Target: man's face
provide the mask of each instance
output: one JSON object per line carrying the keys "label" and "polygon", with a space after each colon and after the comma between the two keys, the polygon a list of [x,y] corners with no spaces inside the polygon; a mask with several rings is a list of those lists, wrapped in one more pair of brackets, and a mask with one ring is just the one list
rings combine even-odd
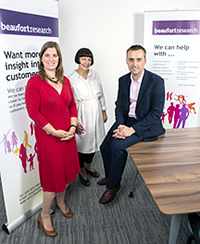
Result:
{"label": "man's face", "polygon": [[144,67],[146,63],[146,58],[144,56],[144,51],[142,50],[138,50],[134,51],[130,50],[127,55],[126,63],[127,63],[129,69],[132,74],[134,80],[138,80],[138,79],[141,75],[144,69]]}

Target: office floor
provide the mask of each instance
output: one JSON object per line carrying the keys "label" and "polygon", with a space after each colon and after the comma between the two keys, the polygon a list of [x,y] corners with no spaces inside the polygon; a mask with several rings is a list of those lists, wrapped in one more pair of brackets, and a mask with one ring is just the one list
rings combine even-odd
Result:
{"label": "office floor", "polygon": [[[139,175],[135,185],[135,198],[131,199],[128,195],[135,168],[129,156],[121,184],[121,188],[113,202],[106,205],[101,205],[97,202],[106,188],[96,184],[97,179],[88,176],[91,181],[91,187],[85,187],[81,185],[78,177],[71,183],[66,195],[66,202],[72,210],[74,214],[73,218],[69,219],[63,217],[60,211],[57,208],[52,216],[53,224],[59,236],[53,238],[47,237],[42,231],[37,228],[37,217],[39,212],[30,218],[24,223],[8,235],[2,230],[0,230],[0,244],[90,244],[168,244],[171,216],[166,216],[159,211],[145,184]],[[177,244],[186,244],[190,233],[187,226],[187,216],[185,216],[181,227]],[[6,224],[6,215],[4,205],[2,190],[0,185],[0,225]],[[93,167],[100,172],[103,178],[103,165],[100,153],[96,153],[93,163]],[[54,202],[51,209],[55,209]]]}

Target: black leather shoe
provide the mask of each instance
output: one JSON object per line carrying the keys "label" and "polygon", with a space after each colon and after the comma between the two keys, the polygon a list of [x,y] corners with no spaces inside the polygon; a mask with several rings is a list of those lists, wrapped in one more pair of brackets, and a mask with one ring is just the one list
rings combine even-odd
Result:
{"label": "black leather shoe", "polygon": [[105,204],[110,202],[114,199],[117,192],[120,188],[120,185],[117,186],[117,187],[110,189],[106,189],[106,190],[103,194],[99,201],[100,204]]}
{"label": "black leather shoe", "polygon": [[103,178],[96,183],[99,185],[106,185],[108,180],[109,179],[105,177]]}
{"label": "black leather shoe", "polygon": [[93,169],[95,171],[93,172],[89,170],[85,167],[87,173],[91,175],[92,177],[96,177],[96,178],[100,176],[100,175],[97,171]]}
{"label": "black leather shoe", "polygon": [[79,174],[79,178],[81,182],[84,186],[90,186],[90,182],[89,179],[85,180],[82,176],[83,175]]}

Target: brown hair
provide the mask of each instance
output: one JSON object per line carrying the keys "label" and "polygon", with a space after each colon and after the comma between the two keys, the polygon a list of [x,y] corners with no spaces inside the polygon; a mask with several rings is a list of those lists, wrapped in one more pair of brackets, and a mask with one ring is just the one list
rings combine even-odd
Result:
{"label": "brown hair", "polygon": [[50,42],[46,42],[42,47],[39,55],[40,59],[38,67],[39,73],[38,73],[42,80],[46,81],[46,73],[44,69],[44,66],[41,60],[44,53],[48,48],[55,48],[57,52],[59,59],[58,65],[56,69],[56,75],[57,79],[58,79],[63,83],[64,83],[63,78],[63,74],[64,72],[62,62],[62,57],[59,45],[55,42],[49,41]]}

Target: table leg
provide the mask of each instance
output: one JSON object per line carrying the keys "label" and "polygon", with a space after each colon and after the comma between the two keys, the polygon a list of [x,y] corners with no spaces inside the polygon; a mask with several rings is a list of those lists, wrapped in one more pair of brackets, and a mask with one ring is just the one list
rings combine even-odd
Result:
{"label": "table leg", "polygon": [[133,189],[137,176],[139,172],[137,168],[136,169],[133,180],[131,186],[129,197],[132,198],[134,197],[133,193]]}
{"label": "table leg", "polygon": [[172,215],[170,230],[169,243],[170,244],[176,244],[180,228],[184,215],[185,214],[181,214],[179,215]]}

